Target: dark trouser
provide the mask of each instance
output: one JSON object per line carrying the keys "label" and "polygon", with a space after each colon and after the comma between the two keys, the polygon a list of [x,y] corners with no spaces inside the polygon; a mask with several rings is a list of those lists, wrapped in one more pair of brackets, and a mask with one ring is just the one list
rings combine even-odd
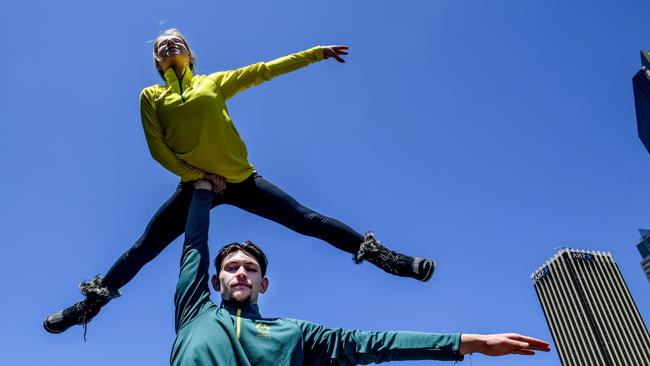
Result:
{"label": "dark trouser", "polygon": [[[212,207],[222,204],[229,204],[278,223],[301,234],[319,238],[341,250],[354,254],[358,251],[364,236],[337,220],[324,216],[302,205],[289,195],[259,175],[255,174],[240,183],[228,183],[224,193],[215,195]],[[119,289],[131,280],[144,265],[153,259],[174,240],[184,232],[194,189],[191,182],[181,183],[173,195],[163,204],[150,221],[143,234],[114,264],[105,276],[103,282],[104,286],[114,290]]]}

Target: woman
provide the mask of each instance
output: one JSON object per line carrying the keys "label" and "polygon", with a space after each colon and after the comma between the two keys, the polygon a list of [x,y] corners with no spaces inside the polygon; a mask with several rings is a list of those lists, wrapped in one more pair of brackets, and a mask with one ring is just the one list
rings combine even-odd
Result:
{"label": "woman", "polygon": [[340,62],[345,62],[341,56],[347,55],[347,46],[319,46],[265,63],[262,62],[234,70],[204,75],[194,75],[195,58],[182,34],[175,29],[169,29],[157,38],[153,46],[154,64],[166,84],[146,87],[140,97],[142,123],[151,155],[164,167],[181,178],[181,182],[174,193],[153,216],[144,233],[115,263],[103,278],[99,276],[80,285],[84,300],[49,316],[44,323],[45,329],[52,333],[61,333],[73,325],[85,324],[97,314],[101,307],[119,294],[119,289],[131,280],[142,267],[157,256],[166,246],[183,233],[194,188],[192,182],[203,179],[208,180],[216,193],[212,208],[221,204],[229,204],[281,224],[299,233],[321,239],[341,250],[351,253],[356,264],[365,260],[392,274],[427,281],[435,270],[435,263],[430,259],[411,257],[386,249],[369,233],[364,236],[337,220],[322,215],[304,206],[258,174],[248,160],[246,147],[230,118],[224,102],[242,90],[324,59],[333,58]]}

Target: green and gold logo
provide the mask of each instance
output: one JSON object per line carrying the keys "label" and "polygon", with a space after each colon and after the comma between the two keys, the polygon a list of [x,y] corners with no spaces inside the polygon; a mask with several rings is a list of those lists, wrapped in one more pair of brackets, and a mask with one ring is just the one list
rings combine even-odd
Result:
{"label": "green and gold logo", "polygon": [[262,323],[256,323],[256,332],[257,337],[267,338],[271,338],[271,330],[269,325]]}

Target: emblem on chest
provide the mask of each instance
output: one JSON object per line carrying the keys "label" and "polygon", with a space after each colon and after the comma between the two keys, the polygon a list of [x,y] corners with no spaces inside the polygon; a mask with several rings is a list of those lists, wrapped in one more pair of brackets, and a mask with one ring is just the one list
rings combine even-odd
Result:
{"label": "emblem on chest", "polygon": [[266,338],[271,338],[271,330],[269,325],[262,323],[256,323],[255,327],[256,329],[256,335],[257,337]]}

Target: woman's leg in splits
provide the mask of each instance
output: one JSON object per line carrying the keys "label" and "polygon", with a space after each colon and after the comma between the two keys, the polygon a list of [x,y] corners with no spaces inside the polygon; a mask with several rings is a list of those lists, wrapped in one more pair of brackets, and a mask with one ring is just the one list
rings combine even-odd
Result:
{"label": "woman's leg in splits", "polygon": [[169,244],[181,235],[184,231],[193,191],[189,186],[183,187],[179,186],[174,193],[158,210],[152,217],[142,235],[112,266],[103,278],[103,284],[110,289],[118,290],[133,279],[142,267],[159,255]]}
{"label": "woman's leg in splits", "polygon": [[387,272],[395,275],[414,278],[425,282],[430,278],[435,267],[433,260],[409,256],[389,250],[375,240],[373,234],[369,233],[364,236],[343,223],[333,218],[325,216],[301,204],[288,194],[259,175],[255,175],[243,182],[229,188],[229,195],[224,202],[241,208],[245,210],[278,223],[299,233],[318,238],[327,242],[337,248],[352,254],[357,263],[366,260]]}
{"label": "woman's leg in splits", "polygon": [[99,276],[90,281],[84,282],[80,285],[81,291],[86,299],[69,307],[48,316],[44,322],[44,326],[47,331],[53,333],[60,333],[75,325],[84,325],[88,322],[113,298],[119,296],[119,289],[133,279],[140,269],[157,256],[173,241],[183,233],[194,189],[191,183],[184,183],[179,185],[174,193],[158,210],[151,219],[141,237],[116,261],[103,278]]}

